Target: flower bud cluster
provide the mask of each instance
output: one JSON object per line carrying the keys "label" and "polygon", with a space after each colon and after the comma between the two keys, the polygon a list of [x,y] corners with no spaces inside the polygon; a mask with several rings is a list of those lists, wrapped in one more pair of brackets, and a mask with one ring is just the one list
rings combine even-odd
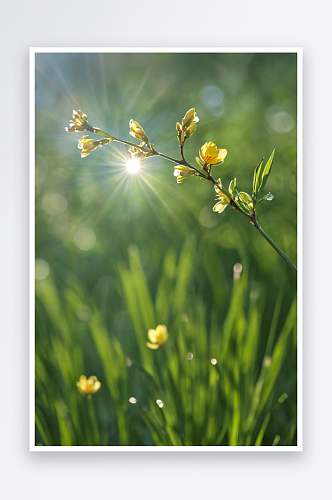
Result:
{"label": "flower bud cluster", "polygon": [[69,127],[66,127],[65,131],[70,132],[74,132],[87,131],[94,132],[94,128],[89,125],[87,117],[80,109],[77,113],[77,111],[73,110],[73,119],[75,120],[70,120],[69,123]]}
{"label": "flower bud cluster", "polygon": [[178,134],[178,139],[181,145],[195,132],[196,128],[195,124],[199,121],[199,119],[196,115],[195,109],[191,108],[185,115],[183,119],[182,120],[182,124],[178,123],[177,121],[176,127]]}

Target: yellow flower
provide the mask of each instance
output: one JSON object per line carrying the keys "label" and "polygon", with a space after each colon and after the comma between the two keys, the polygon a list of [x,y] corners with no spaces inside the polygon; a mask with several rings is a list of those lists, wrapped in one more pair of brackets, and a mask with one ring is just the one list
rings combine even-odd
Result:
{"label": "yellow flower", "polygon": [[101,385],[102,384],[98,381],[96,376],[90,376],[88,380],[85,375],[81,375],[79,381],[77,382],[76,383],[78,390],[81,394],[86,395],[89,397],[100,389]]}
{"label": "yellow flower", "polygon": [[96,140],[91,139],[87,138],[90,136],[82,136],[79,141],[78,144],[78,149],[82,149],[81,156],[82,158],[85,157],[98,147],[107,144],[113,140],[112,138],[108,138]]}
{"label": "yellow flower", "polygon": [[164,325],[158,325],[155,330],[151,328],[148,332],[148,337],[151,342],[152,343],[148,342],[145,344],[151,349],[157,349],[162,348],[165,344],[168,338],[168,331],[166,326]]}
{"label": "yellow flower", "polygon": [[88,122],[87,117],[82,111],[78,110],[78,112],[74,110],[73,111],[73,119],[75,120],[70,120],[69,123],[69,127],[66,127],[66,131],[71,132],[77,132],[86,130],[89,131],[93,132],[94,128],[90,126]]}
{"label": "yellow flower", "polygon": [[177,177],[177,183],[181,183],[184,179],[192,175],[193,175],[193,171],[192,171],[188,168],[180,165],[175,167],[174,168],[173,176]]}
{"label": "yellow flower", "polygon": [[131,119],[129,123],[130,131],[130,135],[131,135],[140,140],[144,142],[144,143],[148,143],[149,141],[148,137],[147,137],[145,132],[143,128],[135,121]]}
{"label": "yellow flower", "polygon": [[[217,183],[214,187],[219,197],[220,201],[219,201],[214,205],[213,210],[214,211],[220,213],[222,213],[230,202],[231,201],[229,197],[224,194],[221,190],[222,188],[222,184],[220,179],[218,179]],[[234,190],[235,186],[235,178],[233,182],[232,180],[229,187],[229,191]]]}
{"label": "yellow flower", "polygon": [[207,142],[201,147],[200,152],[200,157],[203,163],[211,165],[214,165],[223,162],[223,161],[227,154],[227,150],[225,149],[218,149],[216,145],[212,142]]}

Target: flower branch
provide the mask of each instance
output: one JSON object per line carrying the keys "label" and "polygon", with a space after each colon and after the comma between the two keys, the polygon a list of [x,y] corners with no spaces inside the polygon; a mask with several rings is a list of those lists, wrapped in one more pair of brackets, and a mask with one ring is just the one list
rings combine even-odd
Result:
{"label": "flower branch", "polygon": [[78,143],[78,148],[82,149],[81,156],[85,157],[98,147],[104,146],[111,142],[118,142],[131,147],[128,151],[130,157],[140,162],[150,157],[158,156],[176,164],[174,168],[174,175],[179,183],[193,175],[212,182],[218,197],[218,201],[213,207],[213,212],[222,213],[228,205],[241,214],[245,216],[277,253],[285,260],[292,270],[296,272],[296,268],[289,258],[273,241],[263,230],[256,219],[256,210],[257,204],[263,201],[270,201],[274,198],[271,192],[259,199],[257,198],[265,185],[270,174],[274,158],[275,150],[263,167],[264,157],[254,171],[252,195],[236,189],[236,179],[232,179],[227,190],[222,184],[221,179],[215,180],[211,173],[214,166],[223,164],[227,154],[227,149],[218,149],[215,143],[207,142],[200,148],[199,154],[196,158],[198,168],[187,162],[184,155],[184,146],[189,137],[195,132],[197,123],[199,119],[196,115],[195,109],[191,108],[185,115],[181,123],[176,123],[177,136],[180,146],[181,161],[156,150],[144,130],[139,123],[133,120],[129,121],[130,134],[141,142],[137,144],[116,138],[99,128],[90,126],[86,115],[81,111],[73,111],[73,118],[66,129],[69,132],[77,132],[88,131],[101,135],[103,139],[95,140],[86,135],[81,137]]}

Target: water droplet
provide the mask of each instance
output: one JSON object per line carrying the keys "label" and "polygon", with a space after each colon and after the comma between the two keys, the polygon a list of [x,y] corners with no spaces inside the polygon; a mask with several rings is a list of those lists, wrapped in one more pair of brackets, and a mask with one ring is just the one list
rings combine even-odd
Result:
{"label": "water droplet", "polygon": [[235,285],[241,276],[241,275],[243,268],[241,263],[236,263],[233,267],[233,277],[234,285]]}
{"label": "water droplet", "polygon": [[234,274],[235,273],[241,273],[243,269],[242,264],[240,263],[236,263],[233,267]]}
{"label": "water droplet", "polygon": [[189,352],[186,354],[186,358],[189,362],[190,361],[192,360],[194,356],[193,353]]}
{"label": "water droplet", "polygon": [[130,396],[129,401],[131,404],[136,404],[137,400],[136,398],[132,397],[131,398]]}
{"label": "water droplet", "polygon": [[158,399],[157,401],[156,399],[156,404],[160,407],[158,408],[163,408],[164,404],[162,400]]}
{"label": "water droplet", "polygon": [[217,359],[213,358],[211,360],[211,364],[215,366],[217,363]]}

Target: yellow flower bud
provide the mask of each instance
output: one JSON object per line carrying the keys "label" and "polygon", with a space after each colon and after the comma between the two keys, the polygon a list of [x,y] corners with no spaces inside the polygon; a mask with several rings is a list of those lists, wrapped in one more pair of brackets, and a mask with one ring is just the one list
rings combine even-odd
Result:
{"label": "yellow flower bud", "polygon": [[146,143],[150,142],[149,141],[148,137],[147,137],[145,132],[143,128],[135,121],[131,119],[129,123],[130,131],[130,135],[131,135],[140,140]]}
{"label": "yellow flower bud", "polygon": [[148,337],[150,341],[145,344],[151,349],[157,349],[162,348],[165,344],[168,338],[168,331],[166,326],[164,325],[158,325],[155,330],[151,328],[148,332]]}
{"label": "yellow flower bud", "polygon": [[82,136],[79,141],[78,144],[78,149],[82,149],[81,156],[83,158],[90,154],[90,153],[98,147],[100,147],[106,144],[107,144],[113,140],[113,138],[106,138],[97,140],[89,139],[89,136]]}
{"label": "yellow flower bud", "polygon": [[199,119],[196,115],[195,109],[193,108],[191,108],[186,114],[182,120],[182,128],[185,129],[189,127],[189,126],[198,122],[199,120]]}
{"label": "yellow flower bud", "polygon": [[184,133],[186,139],[190,137],[194,132],[196,129],[195,125],[191,125],[186,129],[185,134]]}
{"label": "yellow flower bud", "polygon": [[178,165],[179,166],[174,167],[174,171],[173,174],[176,178],[177,176],[177,183],[181,183],[184,179],[192,175],[193,175],[193,171],[192,171],[188,168],[187,167]]}

